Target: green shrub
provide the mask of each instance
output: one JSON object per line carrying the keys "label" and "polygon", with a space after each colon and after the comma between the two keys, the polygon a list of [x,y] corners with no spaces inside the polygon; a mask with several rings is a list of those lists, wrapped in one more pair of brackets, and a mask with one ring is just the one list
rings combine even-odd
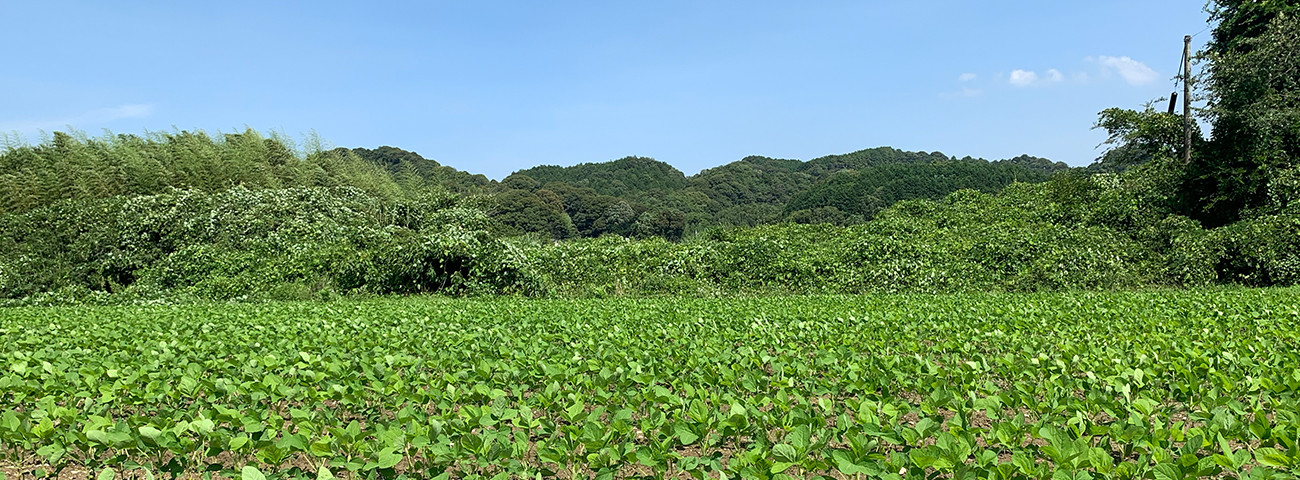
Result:
{"label": "green shrub", "polygon": [[385,198],[357,187],[266,189],[233,188],[222,191],[173,190],[157,195],[61,201],[19,214],[0,215],[0,297],[31,303],[141,301],[151,299],[198,300],[302,300],[354,295],[442,293],[456,295],[616,296],[922,292],[1103,290],[1233,283],[1255,286],[1297,284],[1300,274],[1300,214],[1261,216],[1211,231],[1164,208],[1141,167],[1119,175],[1060,175],[1042,184],[1013,183],[997,195],[962,189],[939,200],[905,200],[881,211],[870,221],[848,226],[791,223],[744,228],[713,228],[679,243],[656,237],[633,239],[616,235],[556,242],[543,235],[500,238],[499,227],[472,198],[440,193]]}
{"label": "green shrub", "polygon": [[1214,231],[1215,236],[1224,252],[1216,266],[1220,280],[1252,286],[1294,285],[1300,282],[1300,214],[1263,215],[1256,218],[1240,221]]}
{"label": "green shrub", "polygon": [[375,293],[497,293],[529,291],[532,284],[519,276],[520,263],[499,239],[490,234],[491,218],[454,195],[429,194],[413,198],[383,199],[352,187],[249,190],[239,187],[220,192],[178,191],[155,195],[97,200],[72,200],[0,218],[6,228],[0,235],[0,245],[12,247],[0,256],[0,294],[12,299],[72,286],[111,293],[144,285],[153,289],[201,298],[225,300],[283,296],[294,285],[310,285],[310,290],[351,290]]}

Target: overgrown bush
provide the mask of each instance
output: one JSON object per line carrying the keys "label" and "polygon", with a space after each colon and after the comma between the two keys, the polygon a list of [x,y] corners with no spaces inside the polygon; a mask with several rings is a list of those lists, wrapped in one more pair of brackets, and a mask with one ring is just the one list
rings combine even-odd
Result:
{"label": "overgrown bush", "polygon": [[1253,286],[1292,285],[1300,281],[1300,213],[1286,212],[1258,216],[1212,231],[1175,212],[1170,177],[1154,161],[1114,174],[1059,174],[1044,184],[1012,183],[996,194],[961,189],[939,200],[903,200],[875,214],[870,221],[851,225],[790,223],[743,228],[713,228],[677,242],[654,236],[634,239],[616,235],[556,242],[548,235],[502,238],[502,223],[486,214],[481,200],[436,189],[381,191],[354,186],[274,188],[235,186],[215,191],[167,188],[156,194],[63,199],[18,213],[0,214],[0,297],[33,304],[85,301],[324,299],[339,295],[410,294],[582,296],[701,295],[825,293],[1093,290],[1240,284]]}
{"label": "overgrown bush", "polygon": [[411,199],[383,199],[353,187],[250,190],[238,187],[216,193],[175,190],[166,194],[97,200],[65,201],[17,215],[4,216],[0,244],[0,296],[12,299],[71,287],[112,293],[141,288],[208,299],[244,299],[271,296],[303,296],[304,289],[312,294],[334,292],[407,293],[430,292],[509,293],[529,288],[531,283],[519,277],[517,254],[489,232],[491,221],[481,210],[465,205],[461,197],[431,193]]}
{"label": "overgrown bush", "polygon": [[524,247],[527,267],[553,295],[651,295],[655,294],[937,292],[986,290],[1023,291],[1199,286],[1221,283],[1272,285],[1296,283],[1300,237],[1295,216],[1266,217],[1221,230],[1204,230],[1193,220],[1161,211],[1152,191],[1140,186],[1153,180],[1135,169],[1133,174],[1088,176],[1065,175],[1043,184],[1013,184],[997,195],[967,190],[955,192],[941,201],[913,200],[899,202],[864,224],[844,227],[827,224],[791,224],[707,231],[679,244],[657,239],[635,240],[614,237],[558,243],[534,243]]}
{"label": "overgrown bush", "polygon": [[1300,215],[1296,214],[1263,215],[1256,218],[1240,221],[1214,231],[1214,236],[1223,250],[1216,265],[1218,276],[1222,281],[1254,286],[1294,285],[1300,282]]}

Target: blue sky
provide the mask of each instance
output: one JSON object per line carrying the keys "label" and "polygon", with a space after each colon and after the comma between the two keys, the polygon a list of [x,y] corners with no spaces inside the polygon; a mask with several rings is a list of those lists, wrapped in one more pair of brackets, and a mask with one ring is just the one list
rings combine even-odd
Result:
{"label": "blue sky", "polygon": [[[217,131],[276,129],[297,137],[312,130],[335,146],[398,146],[458,168],[498,178],[531,165],[597,162],[633,155],[655,157],[689,174],[751,155],[803,159],[879,146],[999,159],[1026,153],[1082,166],[1092,161],[1105,134],[1090,128],[1100,110],[1114,106],[1133,108],[1172,91],[1183,35],[1201,33],[1207,25],[1201,1],[961,1],[861,2],[838,1],[472,2],[85,2],[0,0],[0,44],[7,45],[0,81],[0,131],[18,132],[34,144],[42,131],[66,130],[66,124],[94,135],[178,129]],[[1204,31],[1194,41],[1197,47],[1210,36]]]}

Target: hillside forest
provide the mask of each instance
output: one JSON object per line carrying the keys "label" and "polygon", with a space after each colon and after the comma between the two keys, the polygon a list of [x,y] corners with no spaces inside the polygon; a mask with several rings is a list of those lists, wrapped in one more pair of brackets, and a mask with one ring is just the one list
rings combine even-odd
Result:
{"label": "hillside forest", "polygon": [[1194,133],[1190,162],[1183,162],[1183,118],[1151,107],[1102,110],[1094,127],[1108,133],[1107,150],[1092,165],[1078,168],[1028,155],[994,161],[881,147],[803,160],[750,156],[687,176],[664,161],[635,156],[599,163],[527,168],[498,181],[457,169],[399,148],[328,148],[315,136],[299,141],[279,133],[178,131],[90,136],[80,132],[56,132],[33,145],[7,135],[0,146],[0,297],[12,303],[331,298],[338,295],[435,293],[564,296],[688,294],[1020,291],[1238,285],[1294,285],[1300,276],[1300,57],[1300,3],[1217,0],[1208,7],[1214,37],[1197,57],[1198,116],[1212,131]]}

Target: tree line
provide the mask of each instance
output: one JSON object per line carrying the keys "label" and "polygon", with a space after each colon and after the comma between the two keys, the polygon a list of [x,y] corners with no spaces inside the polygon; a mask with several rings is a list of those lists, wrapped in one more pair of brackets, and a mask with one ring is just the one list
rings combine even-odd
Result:
{"label": "tree line", "polygon": [[1190,161],[1183,161],[1183,120],[1150,107],[1101,111],[1095,127],[1107,131],[1109,148],[1094,164],[1081,169],[1029,156],[990,161],[884,147],[802,161],[753,156],[687,176],[664,162],[640,157],[566,167],[542,166],[519,171],[499,181],[463,172],[396,147],[327,149],[311,136],[301,145],[279,134],[179,132],[90,136],[62,131],[34,146],[6,139],[0,152],[0,297],[28,303],[79,300],[325,298],[339,294],[415,293],[557,295],[619,295],[1004,290],[1105,289],[1228,284],[1259,286],[1300,284],[1300,74],[1300,1],[1261,2],[1217,0],[1209,5],[1214,38],[1197,57],[1201,72],[1194,80],[1210,134],[1194,131]]}
{"label": "tree line", "polygon": [[641,237],[656,236],[674,240],[713,227],[766,225],[784,222],[851,224],[866,222],[887,205],[913,198],[937,199],[962,188],[994,193],[1012,182],[1042,183],[1055,173],[1070,169],[1065,164],[1027,156],[993,162],[971,158],[951,158],[941,153],[909,152],[884,147],[802,161],[753,156],[688,176],[666,163],[642,156],[566,167],[540,166],[518,171],[500,181],[464,172],[396,147],[315,149],[298,147],[290,138],[249,131],[216,135],[185,131],[139,135],[124,134],[89,137],[79,133],[55,132],[48,141],[35,146],[13,145],[0,154],[0,204],[6,212],[20,213],[62,200],[92,200],[124,195],[151,195],[178,189],[216,192],[237,186],[249,189],[352,186],[386,199],[432,190],[480,197],[503,235],[535,234],[557,240],[610,234]]}
{"label": "tree line", "polygon": [[509,234],[539,234],[556,240],[607,235],[662,238],[676,240],[714,227],[749,227],[787,222],[848,225],[865,222],[885,207],[902,200],[921,198],[938,199],[963,188],[993,193],[1014,182],[1038,183],[1070,168],[1064,164],[1030,156],[991,162],[982,159],[949,157],[941,153],[907,152],[885,147],[803,161],[753,156],[688,176],[668,164],[651,158],[629,157],[602,163],[586,163],[568,167],[541,166],[514,172],[497,185],[493,214]]}

